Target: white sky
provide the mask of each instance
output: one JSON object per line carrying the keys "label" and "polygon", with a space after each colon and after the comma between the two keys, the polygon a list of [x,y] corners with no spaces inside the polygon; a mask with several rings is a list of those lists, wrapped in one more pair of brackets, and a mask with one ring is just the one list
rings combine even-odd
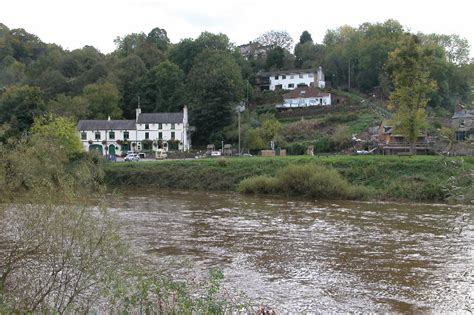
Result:
{"label": "white sky", "polygon": [[165,28],[172,43],[188,37],[195,38],[203,31],[226,33],[236,45],[247,43],[269,29],[287,30],[296,42],[303,30],[309,30],[315,42],[321,42],[327,29],[332,29],[345,24],[356,26],[364,22],[382,22],[390,18],[396,19],[404,26],[414,32],[449,34],[455,33],[468,39],[471,46],[471,56],[474,57],[474,0],[452,0],[448,1],[432,0],[312,0],[275,1],[261,0],[223,0],[219,1],[203,0],[187,1],[174,0],[0,0],[0,22],[11,28],[23,28],[39,37],[45,42],[58,44],[67,49],[76,49],[90,44],[106,54],[116,49],[113,40],[118,36],[122,36],[134,32],[148,32],[155,27]]}

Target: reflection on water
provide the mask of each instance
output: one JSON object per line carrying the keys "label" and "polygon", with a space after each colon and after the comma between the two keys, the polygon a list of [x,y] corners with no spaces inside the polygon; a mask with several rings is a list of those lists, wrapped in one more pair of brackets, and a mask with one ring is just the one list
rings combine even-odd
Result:
{"label": "reflection on water", "polygon": [[161,266],[168,258],[190,260],[194,269],[203,272],[213,267],[220,267],[225,273],[225,286],[233,292],[242,291],[257,305],[266,304],[279,311],[360,312],[388,312],[461,311],[473,308],[474,275],[472,207],[455,207],[444,205],[416,205],[383,203],[325,202],[268,197],[250,197],[231,193],[175,192],[165,190],[143,191],[126,192],[121,197],[112,197],[112,205],[123,221],[124,232],[138,251],[150,259],[152,265]]}

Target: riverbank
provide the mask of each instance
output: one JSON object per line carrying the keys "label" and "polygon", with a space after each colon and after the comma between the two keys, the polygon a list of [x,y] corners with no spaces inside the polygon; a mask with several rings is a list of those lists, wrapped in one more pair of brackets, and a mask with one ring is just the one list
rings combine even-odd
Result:
{"label": "riverbank", "polygon": [[357,195],[356,199],[400,200],[427,201],[443,201],[447,199],[470,202],[473,198],[474,175],[474,157],[462,157],[451,158],[435,156],[343,156],[336,155],[319,157],[301,156],[275,157],[266,158],[262,157],[235,157],[229,158],[184,160],[147,161],[132,163],[110,163],[105,166],[105,182],[110,187],[128,185],[138,187],[155,187],[200,190],[231,191],[237,191],[241,181],[255,176],[276,176],[281,170],[290,165],[315,165],[335,169],[353,186],[365,193]]}

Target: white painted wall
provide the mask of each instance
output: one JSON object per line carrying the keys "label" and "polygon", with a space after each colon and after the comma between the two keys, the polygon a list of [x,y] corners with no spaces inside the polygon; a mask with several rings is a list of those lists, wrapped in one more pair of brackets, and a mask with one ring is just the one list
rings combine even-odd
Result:
{"label": "white painted wall", "polygon": [[284,103],[276,106],[278,108],[293,108],[298,107],[319,106],[327,106],[331,105],[331,97],[330,95],[328,96],[307,98],[303,98],[285,99]]}
{"label": "white painted wall", "polygon": [[[274,75],[270,77],[270,90],[275,90],[275,85],[282,85],[283,90],[292,90],[297,88],[298,84],[305,84],[310,87],[315,81],[315,73],[304,73],[302,74],[284,74]],[[289,84],[293,84],[292,88]]]}
{"label": "white painted wall", "polygon": [[287,90],[292,90],[297,88],[298,84],[304,84],[308,86],[312,86],[317,87],[323,89],[325,88],[325,77],[321,67],[320,66],[316,72],[310,72],[282,74],[275,73],[275,74],[269,77],[270,81],[270,90],[275,90],[277,85],[282,85],[282,89]]}

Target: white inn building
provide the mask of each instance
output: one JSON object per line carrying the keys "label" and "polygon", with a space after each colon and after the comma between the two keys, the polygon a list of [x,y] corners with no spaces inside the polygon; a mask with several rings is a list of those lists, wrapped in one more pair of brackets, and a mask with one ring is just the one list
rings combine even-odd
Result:
{"label": "white inn building", "polygon": [[140,108],[136,108],[136,120],[79,120],[77,128],[84,150],[89,151],[95,150],[104,155],[110,155],[119,156],[124,154],[129,151],[148,153],[151,155],[159,149],[170,150],[188,151],[190,148],[190,138],[188,120],[188,111],[187,106],[184,106],[183,111],[176,113],[142,113]]}

